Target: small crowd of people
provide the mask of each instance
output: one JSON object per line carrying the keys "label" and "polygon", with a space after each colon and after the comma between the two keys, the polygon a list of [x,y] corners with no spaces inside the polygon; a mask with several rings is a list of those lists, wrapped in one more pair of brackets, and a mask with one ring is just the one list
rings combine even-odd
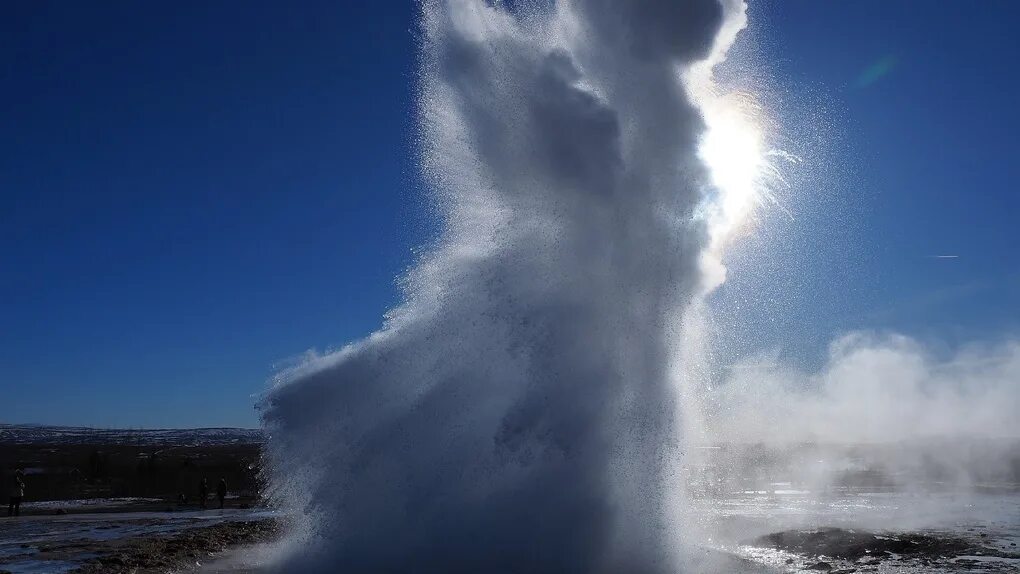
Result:
{"label": "small crowd of people", "polygon": [[[224,502],[228,491],[225,479],[221,477],[217,485],[216,492],[216,496],[219,503],[219,509],[224,509]],[[199,487],[199,498],[202,509],[206,509],[209,492],[209,487],[207,479],[203,478]]]}

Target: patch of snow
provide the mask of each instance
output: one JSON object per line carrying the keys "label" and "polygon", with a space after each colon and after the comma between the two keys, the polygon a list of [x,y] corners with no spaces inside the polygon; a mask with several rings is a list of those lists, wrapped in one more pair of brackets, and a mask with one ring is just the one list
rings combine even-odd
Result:
{"label": "patch of snow", "polygon": [[128,497],[120,497],[118,498],[104,498],[40,501],[26,502],[22,504],[22,508],[29,509],[46,509],[69,508],[123,506],[142,503],[161,503],[164,499],[154,498]]}
{"label": "patch of snow", "polygon": [[145,446],[170,444],[180,446],[192,445],[197,446],[260,444],[265,440],[261,429],[227,428],[171,429],[100,429],[84,427],[63,427],[57,426],[0,424],[0,444],[112,444]]}

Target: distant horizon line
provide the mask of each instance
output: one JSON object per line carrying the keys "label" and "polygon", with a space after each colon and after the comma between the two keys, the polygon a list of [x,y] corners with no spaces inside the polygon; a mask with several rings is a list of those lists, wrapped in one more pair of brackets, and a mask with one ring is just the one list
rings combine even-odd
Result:
{"label": "distant horizon line", "polygon": [[187,427],[189,426],[175,427],[109,426],[98,426],[67,424],[25,423],[12,423],[0,422],[0,428],[30,427],[35,428],[70,429],[108,431],[189,431],[212,430],[229,430],[262,431],[262,427],[217,426],[209,426]]}

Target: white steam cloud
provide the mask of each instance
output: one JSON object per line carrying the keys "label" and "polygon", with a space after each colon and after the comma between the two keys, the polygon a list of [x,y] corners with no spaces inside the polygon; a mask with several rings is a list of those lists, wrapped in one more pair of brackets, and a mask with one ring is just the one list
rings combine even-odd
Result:
{"label": "white steam cloud", "polygon": [[940,356],[917,341],[901,335],[860,332],[843,336],[831,344],[826,364],[818,372],[807,372],[768,356],[753,357],[732,366],[728,380],[718,389],[713,425],[715,437],[738,442],[793,443],[806,442],[851,444],[858,443],[889,443],[927,439],[964,438],[1018,439],[1020,430],[1020,342],[1014,340],[963,347],[949,356]]}

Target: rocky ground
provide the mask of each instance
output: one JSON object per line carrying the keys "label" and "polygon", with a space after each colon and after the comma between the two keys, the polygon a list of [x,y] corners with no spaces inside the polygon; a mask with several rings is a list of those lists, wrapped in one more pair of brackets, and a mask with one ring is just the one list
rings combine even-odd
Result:
{"label": "rocky ground", "polygon": [[801,571],[818,571],[843,574],[858,572],[888,571],[890,567],[901,567],[906,570],[921,572],[947,572],[979,570],[983,572],[1020,572],[1020,555],[1014,542],[990,539],[986,534],[976,532],[966,537],[948,533],[927,532],[901,533],[882,533],[836,528],[823,528],[811,530],[792,530],[772,533],[747,542],[748,546],[779,550],[792,555],[784,560],[787,565]]}

